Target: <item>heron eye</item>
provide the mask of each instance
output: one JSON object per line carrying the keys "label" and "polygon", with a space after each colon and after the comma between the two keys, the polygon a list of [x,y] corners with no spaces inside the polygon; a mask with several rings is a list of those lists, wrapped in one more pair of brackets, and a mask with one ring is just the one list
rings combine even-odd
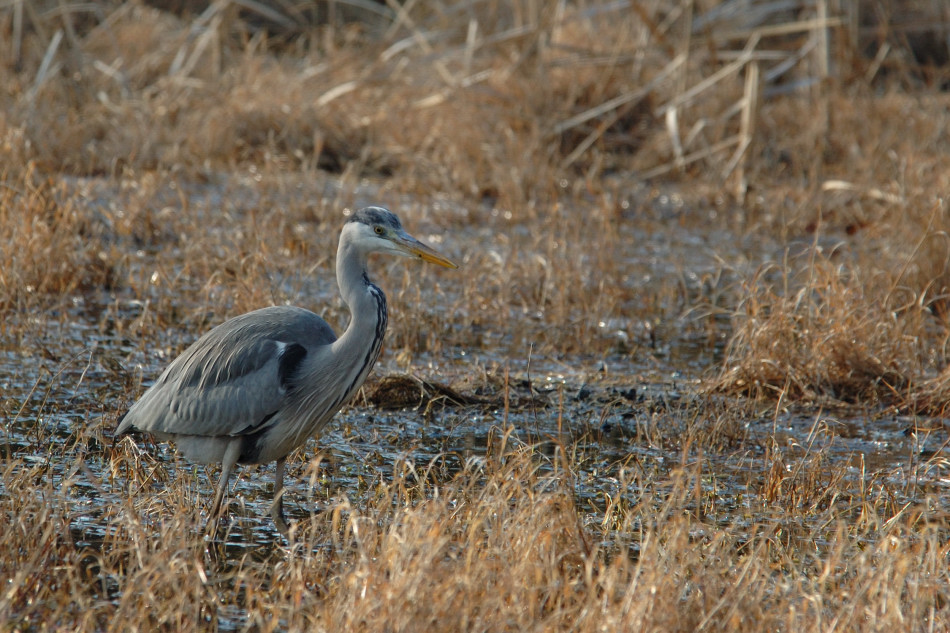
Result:
{"label": "heron eye", "polygon": [[375,225],[374,230],[377,235],[382,235],[384,232],[383,228],[380,226],[376,226]]}

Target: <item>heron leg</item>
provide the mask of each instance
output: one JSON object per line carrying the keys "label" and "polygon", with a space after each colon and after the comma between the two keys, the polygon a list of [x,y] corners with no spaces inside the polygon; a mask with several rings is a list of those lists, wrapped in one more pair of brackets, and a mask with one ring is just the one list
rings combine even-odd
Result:
{"label": "heron leg", "polygon": [[279,458],[276,463],[276,467],[274,491],[274,498],[271,509],[271,515],[279,532],[282,534],[287,535],[289,528],[283,513],[283,482],[285,463],[285,458]]}
{"label": "heron leg", "polygon": [[210,510],[208,526],[208,532],[213,536],[221,513],[223,500],[227,492],[229,485],[229,480],[239,457],[242,443],[242,438],[235,438],[231,440],[226,449],[222,461],[222,469],[214,501]]}

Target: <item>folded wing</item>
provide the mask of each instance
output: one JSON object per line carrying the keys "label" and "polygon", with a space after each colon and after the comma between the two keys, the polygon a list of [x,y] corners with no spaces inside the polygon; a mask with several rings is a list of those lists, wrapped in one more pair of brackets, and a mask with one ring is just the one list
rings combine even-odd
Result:
{"label": "folded wing", "polygon": [[256,311],[231,320],[206,333],[171,364],[154,384],[128,412],[117,429],[117,433],[135,429],[160,435],[233,436],[251,434],[263,429],[281,408],[295,385],[295,378],[308,357],[336,340],[332,330],[321,318],[306,310],[290,307],[274,307]]}

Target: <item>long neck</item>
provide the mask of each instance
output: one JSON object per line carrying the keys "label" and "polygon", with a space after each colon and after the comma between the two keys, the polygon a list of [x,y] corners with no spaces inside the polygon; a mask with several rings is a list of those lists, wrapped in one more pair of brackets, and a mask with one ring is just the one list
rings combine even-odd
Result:
{"label": "long neck", "polygon": [[337,278],[342,297],[352,315],[346,330],[334,344],[336,355],[347,362],[349,378],[345,391],[347,400],[363,382],[378,358],[387,325],[387,305],[384,293],[369,280],[366,270],[367,256],[345,240],[341,240],[337,255]]}

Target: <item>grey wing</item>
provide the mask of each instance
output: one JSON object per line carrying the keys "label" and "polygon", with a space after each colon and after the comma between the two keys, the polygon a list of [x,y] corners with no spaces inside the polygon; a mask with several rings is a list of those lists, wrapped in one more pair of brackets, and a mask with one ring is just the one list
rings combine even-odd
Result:
{"label": "grey wing", "polygon": [[231,320],[205,334],[172,363],[155,383],[129,411],[117,429],[117,434],[133,428],[158,434],[216,436],[234,436],[262,430],[281,408],[294,384],[294,376],[307,357],[336,339],[329,325],[312,313],[298,308],[276,307],[256,311]]}

